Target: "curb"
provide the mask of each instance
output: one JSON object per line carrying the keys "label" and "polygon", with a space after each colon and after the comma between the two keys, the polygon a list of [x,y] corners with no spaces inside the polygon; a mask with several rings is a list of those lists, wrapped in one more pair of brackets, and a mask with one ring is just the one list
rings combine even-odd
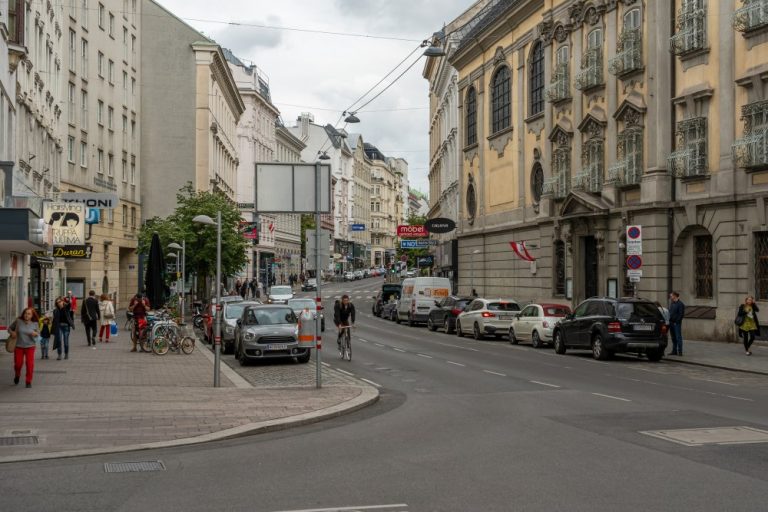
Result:
{"label": "curb", "polygon": [[705,363],[688,360],[678,359],[670,359],[665,356],[664,360],[670,362],[697,366],[718,369],[729,371],[752,374],[755,375],[768,376],[768,371],[761,371],[737,368],[709,363]]}
{"label": "curb", "polygon": [[378,389],[372,386],[360,387],[361,393],[357,397],[342,403],[320,410],[289,417],[246,424],[236,427],[195,437],[160,442],[130,445],[115,447],[74,450],[51,453],[42,453],[23,456],[0,457],[0,464],[67,458],[130,452],[193,445],[242,437],[249,435],[272,432],[319,422],[357,411],[378,401],[380,395]]}

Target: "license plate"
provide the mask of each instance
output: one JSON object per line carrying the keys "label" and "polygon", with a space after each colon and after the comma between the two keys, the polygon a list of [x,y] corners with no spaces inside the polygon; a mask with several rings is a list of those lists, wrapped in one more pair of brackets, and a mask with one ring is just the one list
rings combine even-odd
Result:
{"label": "license plate", "polygon": [[288,349],[287,344],[270,344],[267,346],[268,350],[284,350]]}
{"label": "license plate", "polygon": [[651,324],[641,324],[639,325],[634,325],[634,330],[637,331],[653,331],[655,326]]}

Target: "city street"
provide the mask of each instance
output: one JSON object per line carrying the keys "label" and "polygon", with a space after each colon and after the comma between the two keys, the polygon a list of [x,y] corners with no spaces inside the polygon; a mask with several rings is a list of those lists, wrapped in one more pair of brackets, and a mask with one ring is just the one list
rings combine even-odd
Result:
{"label": "city street", "polygon": [[[0,492],[4,510],[198,510],[287,511],[302,510],[468,511],[551,510],[576,511],[763,510],[768,494],[768,412],[768,377],[757,375],[620,356],[610,362],[595,362],[588,353],[557,356],[552,350],[510,345],[507,341],[478,341],[396,324],[370,316],[371,297],[382,279],[326,285],[323,294],[330,319],[333,297],[348,292],[359,310],[351,363],[340,361],[333,347],[331,328],[326,332],[324,363],[379,386],[380,402],[355,413],[305,427],[203,445],[95,457],[0,465]],[[105,473],[104,462],[162,461],[165,470],[149,474]],[[251,365],[242,372],[259,372],[259,365]],[[224,361],[239,369],[230,355]],[[676,433],[675,429],[708,429]],[[717,431],[718,427],[742,427]]]}

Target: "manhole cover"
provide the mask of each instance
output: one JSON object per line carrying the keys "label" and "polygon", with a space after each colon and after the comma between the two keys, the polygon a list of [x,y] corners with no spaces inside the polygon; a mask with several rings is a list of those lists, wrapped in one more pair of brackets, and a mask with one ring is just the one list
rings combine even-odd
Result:
{"label": "manhole cover", "polygon": [[110,473],[141,472],[154,471],[165,471],[166,469],[162,461],[144,461],[142,462],[129,462],[109,463],[105,463],[105,472]]}
{"label": "manhole cover", "polygon": [[744,426],[736,426],[734,427],[723,427],[688,429],[641,431],[640,433],[686,446],[719,445],[737,444],[764,443],[768,443],[768,431],[758,429]]}
{"label": "manhole cover", "polygon": [[22,436],[0,437],[0,446],[10,446],[29,445],[33,445],[38,444],[38,437],[36,436],[26,435],[28,436]]}

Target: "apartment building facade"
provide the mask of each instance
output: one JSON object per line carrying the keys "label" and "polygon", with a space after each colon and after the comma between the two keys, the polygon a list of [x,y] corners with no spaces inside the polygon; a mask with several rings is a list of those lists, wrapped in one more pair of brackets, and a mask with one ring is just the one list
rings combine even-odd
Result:
{"label": "apartment building facade", "polygon": [[[282,276],[298,275],[302,272],[301,235],[301,214],[278,214],[276,218],[276,228],[275,233],[276,255],[279,260],[279,268]],[[301,163],[301,154],[306,145],[286,128],[280,120],[277,121],[275,137],[276,145],[276,160],[285,163]]]}
{"label": "apartment building facade", "polygon": [[370,240],[371,247],[370,256],[370,266],[377,268],[390,264],[395,261],[397,245],[399,241],[397,237],[397,227],[400,220],[398,216],[398,200],[400,196],[400,188],[401,174],[395,170],[392,159],[388,159],[374,144],[364,143],[365,152],[371,163],[371,200],[370,209],[371,213]]}
{"label": "apartment building facade", "polygon": [[63,133],[64,159],[61,175],[61,191],[111,193],[118,195],[119,203],[115,208],[101,210],[99,223],[86,227],[90,259],[67,260],[67,289],[82,298],[91,290],[110,295],[118,305],[125,305],[139,287],[137,241],[141,218],[140,86],[142,82],[141,67],[140,25],[142,4],[136,0],[85,0],[65,4],[62,28],[63,33],[62,84],[64,88],[63,117]]}
{"label": "apartment building facade", "polygon": [[[650,2],[645,0],[492,1],[452,34],[459,41],[447,58],[459,73],[459,137],[461,153],[459,220],[459,264],[462,269],[477,265],[476,287],[481,294],[511,296],[519,300],[554,299],[576,301],[595,295],[637,295],[664,302],[669,291],[678,290],[688,305],[687,337],[724,339],[733,338],[732,311],[748,293],[768,301],[768,234],[765,230],[765,198],[768,193],[768,162],[764,135],[767,47],[765,1],[701,1]],[[627,279],[627,226],[642,225],[642,277],[637,284]],[[537,261],[532,264],[516,257],[508,245],[511,241],[527,243]],[[462,291],[469,291],[468,275],[458,281]]]}
{"label": "apartment building facade", "polygon": [[370,261],[371,243],[370,233],[371,225],[371,212],[370,205],[372,189],[371,176],[371,163],[365,151],[364,141],[362,135],[350,133],[346,139],[352,153],[352,193],[350,227],[350,239],[352,243],[351,250],[348,254],[347,259],[351,256],[352,265],[354,269],[367,268]]}

